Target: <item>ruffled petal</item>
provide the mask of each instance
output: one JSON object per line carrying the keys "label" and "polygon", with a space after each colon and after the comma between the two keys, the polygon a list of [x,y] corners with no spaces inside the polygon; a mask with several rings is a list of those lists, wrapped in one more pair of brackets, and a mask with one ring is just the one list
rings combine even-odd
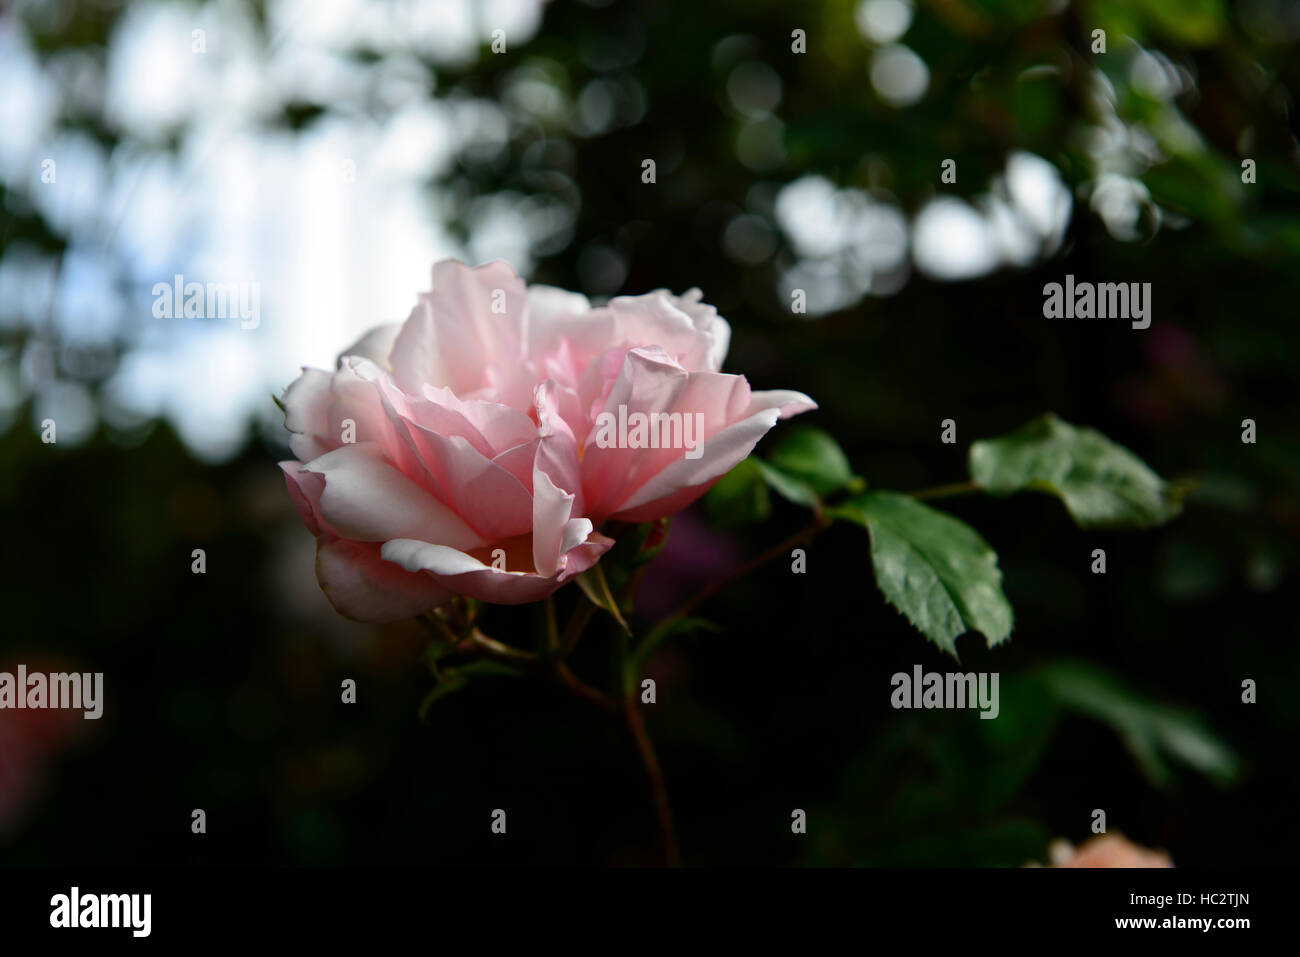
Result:
{"label": "ruffled petal", "polygon": [[332,399],[331,374],[317,369],[303,368],[301,375],[286,388],[281,399],[285,416],[285,426],[292,434],[289,441],[290,448],[300,461],[310,461],[335,446],[328,440],[329,428],[328,411]]}
{"label": "ruffled petal", "polygon": [[614,542],[593,532],[586,541],[567,552],[565,571],[548,579],[532,572],[496,569],[467,554],[448,547],[407,539],[388,541],[382,548],[383,557],[412,572],[427,572],[447,589],[487,602],[502,604],[520,604],[540,600],[555,591],[561,584],[590,567]]}
{"label": "ruffled petal", "polygon": [[343,446],[305,465],[303,471],[324,476],[324,485],[319,502],[320,516],[341,536],[363,542],[381,542],[396,538],[417,538],[465,549],[483,546],[487,542],[450,508],[400,472],[385,458],[381,449],[370,443]]}
{"label": "ruffled petal", "polygon": [[438,606],[454,594],[426,574],[410,572],[382,558],[374,547],[342,540],[318,541],[316,564],[317,579],[322,590],[339,613],[354,620],[370,622],[388,622],[412,618]]}
{"label": "ruffled petal", "polygon": [[302,463],[290,460],[278,463],[284,475],[291,501],[304,524],[313,535],[318,536],[328,531],[319,514],[319,501],[324,488],[324,476],[303,471]]}
{"label": "ruffled petal", "polygon": [[699,498],[723,475],[748,455],[760,439],[779,419],[779,408],[770,408],[758,412],[752,416],[726,428],[703,443],[703,453],[698,459],[678,458],[612,509],[611,516],[622,521],[639,522],[652,521],[675,513]]}
{"label": "ruffled petal", "polygon": [[341,367],[343,358],[351,356],[367,359],[386,371],[390,369],[389,357],[397,336],[402,328],[400,323],[392,323],[376,327],[365,334],[354,344],[339,354],[339,366]]}
{"label": "ruffled petal", "polygon": [[422,461],[433,479],[440,498],[479,532],[486,542],[527,533],[532,528],[532,502],[528,489],[506,468],[481,454],[465,438],[445,436],[412,423],[407,423],[408,432]]}
{"label": "ruffled petal", "polygon": [[[534,476],[532,549],[535,572],[547,578],[557,575],[562,567],[563,542],[574,504],[574,496],[559,489],[542,470],[538,469]],[[577,541],[570,542],[569,549],[584,539],[592,529],[590,521],[586,521],[586,529]]]}
{"label": "ruffled petal", "polygon": [[[522,360],[521,327],[526,307],[525,284],[508,264],[499,260],[474,268],[454,260],[444,260],[433,267],[433,290],[421,299],[397,336],[390,357],[394,378],[403,391],[418,395],[423,385],[446,386],[463,397],[489,386],[502,387],[502,379],[492,382],[491,366],[508,365],[507,372],[516,371]],[[502,396],[510,405],[520,405]]]}

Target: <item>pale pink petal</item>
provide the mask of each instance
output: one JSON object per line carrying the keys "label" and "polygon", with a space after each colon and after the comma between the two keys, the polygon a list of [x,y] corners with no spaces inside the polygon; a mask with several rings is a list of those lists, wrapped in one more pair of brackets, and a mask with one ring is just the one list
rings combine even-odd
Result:
{"label": "pale pink petal", "polygon": [[[562,543],[566,527],[571,516],[574,496],[559,489],[540,468],[534,473],[532,550],[535,570],[537,574],[548,578],[557,574],[561,568]],[[588,521],[587,532],[592,530]],[[578,542],[572,542],[569,547],[573,547]],[[578,540],[585,539],[586,532]]]}
{"label": "pale pink petal", "polygon": [[448,589],[483,601],[501,604],[520,604],[539,600],[550,594],[562,584],[591,567],[613,544],[612,540],[593,532],[587,540],[565,553],[565,568],[559,575],[548,578],[531,572],[507,571],[494,568],[465,553],[443,546],[406,539],[389,541],[382,546],[382,557],[412,572],[427,572]]}
{"label": "pale pink petal", "polygon": [[368,442],[380,448],[398,471],[437,495],[436,485],[429,474],[409,434],[408,424],[411,414],[408,400],[404,393],[392,387],[388,375],[368,360],[345,356],[340,370],[335,376],[334,390],[339,397],[331,408],[331,417],[340,433],[350,421],[354,436],[348,444]]}
{"label": "pale pink petal", "polygon": [[451,509],[395,468],[378,447],[367,443],[343,446],[313,461],[303,470],[324,476],[325,486],[320,496],[320,515],[340,536],[364,542],[381,542],[396,538],[414,538],[451,545],[457,548],[474,548],[486,544],[485,540]]}
{"label": "pale pink petal", "polygon": [[390,370],[389,356],[401,327],[401,323],[392,323],[376,327],[368,332],[354,344],[339,354],[339,365],[341,366],[343,358],[353,356],[368,359],[384,370]]}
{"label": "pale pink petal", "polygon": [[[487,541],[528,533],[533,523],[533,507],[529,490],[506,468],[481,454],[465,439],[455,436],[444,436],[413,423],[407,423],[407,429],[421,460],[434,480],[441,499],[480,532]],[[443,543],[442,539],[424,539]]]}
{"label": "pale pink petal", "polygon": [[410,571],[427,573],[449,590],[483,601],[500,604],[520,604],[540,600],[553,592],[560,584],[555,578],[544,578],[531,572],[508,571],[495,568],[452,548],[409,539],[397,539],[383,544],[382,551],[383,557]]}
{"label": "pale pink petal", "polygon": [[[595,564],[601,556],[613,546],[614,540],[592,530],[587,536],[585,540],[563,553],[564,568],[558,579],[561,583],[566,582]],[[576,532],[576,528],[572,530],[567,530],[563,546],[564,548],[571,539],[571,531]],[[584,521],[575,518],[570,524]]]}
{"label": "pale pink petal", "polygon": [[697,289],[680,299],[660,290],[645,295],[612,298],[606,307],[615,317],[624,343],[631,346],[656,345],[661,347],[676,361],[689,371],[718,371],[729,346],[730,328],[713,307],[699,303]]}
{"label": "pale pink petal", "polygon": [[716,308],[702,301],[703,293],[699,288],[692,288],[681,296],[674,299],[674,305],[690,317],[697,331],[708,343],[704,353],[704,370],[719,372],[729,349],[731,330],[729,324],[718,313]]}
{"label": "pale pink petal", "polygon": [[338,444],[328,440],[329,429],[328,412],[332,398],[330,373],[310,368],[303,368],[301,375],[286,388],[281,400],[285,416],[285,426],[292,434],[289,441],[290,448],[300,461],[310,461]]}
{"label": "pale pink petal", "polygon": [[662,416],[648,432],[660,448],[597,449],[598,427],[588,437],[582,465],[588,504],[584,513],[597,522],[613,515],[624,520],[644,521],[670,514],[698,498],[718,478],[747,455],[757,441],[779,417],[786,417],[816,406],[802,393],[783,391],[752,393],[744,377],[708,372],[689,373],[673,390],[652,384],[654,374],[671,377],[671,370],[644,360],[644,350],[629,351],[624,369],[637,371],[635,375],[622,374],[606,400],[604,408],[613,415],[630,390],[641,401],[658,395],[657,407],[627,401],[629,421],[633,410]]}
{"label": "pale pink petal", "polygon": [[626,353],[619,373],[603,403],[602,411],[594,418],[596,424],[584,443],[581,466],[587,514],[594,516],[608,515],[625,496],[627,492],[655,470],[650,460],[663,454],[663,462],[673,456],[675,451],[623,448],[615,444],[601,447],[608,433],[600,428],[601,416],[610,416],[610,421],[616,423],[620,416],[620,407],[625,407],[627,416],[671,412],[690,375],[657,350],[635,349]]}
{"label": "pale pink petal", "polygon": [[558,488],[575,495],[574,513],[581,514],[586,510],[583,490],[578,445],[570,426],[559,410],[564,391],[551,379],[536,388],[534,403],[538,419],[537,431],[539,439],[534,467],[544,472]]}
{"label": "pale pink petal", "polygon": [[786,419],[798,414],[818,408],[817,404],[805,394],[791,390],[770,390],[751,393],[751,403],[748,411],[752,413],[767,408],[779,408],[779,419]]}
{"label": "pale pink petal", "polygon": [[590,402],[585,404],[578,390],[581,376],[572,377],[573,385],[568,384],[569,378],[562,378],[556,374],[558,367],[554,364],[550,364],[551,372],[548,379],[541,384],[549,389],[548,403],[564,420],[574,437],[586,436],[590,429],[591,421],[588,415]]}
{"label": "pale pink petal", "polygon": [[532,478],[540,439],[535,438],[530,441],[500,453],[494,457],[493,461],[509,472],[525,486],[531,496],[532,488]]}
{"label": "pale pink petal", "polygon": [[472,426],[486,441],[488,449],[482,451],[489,457],[535,438],[537,433],[536,425],[526,412],[501,403],[481,400],[461,400],[450,389],[426,387],[423,392],[425,398],[446,410],[456,413]]}
{"label": "pale pink petal", "polygon": [[317,579],[324,593],[339,613],[354,620],[372,622],[389,622],[411,618],[437,607],[453,595],[427,574],[409,572],[391,562],[383,560],[374,547],[342,540],[318,542],[316,565]]}
{"label": "pale pink petal", "polygon": [[694,460],[681,457],[653,477],[611,511],[612,517],[625,521],[639,522],[652,521],[674,513],[694,501],[735,465],[748,456],[758,441],[779,420],[780,408],[768,408],[724,429],[704,442],[702,456]]}
{"label": "pale pink petal", "polygon": [[508,360],[512,368],[522,360],[521,327],[526,305],[525,285],[509,265],[499,260],[473,269],[456,260],[445,260],[434,265],[432,291],[422,298],[399,333],[390,356],[394,377],[402,390],[415,395],[425,384],[451,387],[458,395],[465,396],[490,384],[489,366]]}
{"label": "pale pink petal", "polygon": [[588,310],[581,308],[585,301],[577,297],[566,300],[553,290],[538,296],[546,306],[529,320],[529,355],[535,359],[542,374],[564,382],[567,378],[549,364],[562,348],[568,347],[573,365],[580,370],[594,358],[612,349],[659,346],[689,371],[718,371],[725,357],[730,341],[730,327],[712,306],[702,303],[699,289],[693,289],[678,298],[661,289],[644,295],[615,297],[606,306]]}
{"label": "pale pink petal", "polygon": [[424,396],[412,396],[399,389],[391,379],[386,379],[380,386],[385,403],[391,411],[390,417],[399,431],[405,431],[411,423],[443,435],[463,438],[483,455],[490,457],[494,454],[491,443],[475,425],[453,404],[438,401],[439,392],[451,396],[450,390],[427,390]]}
{"label": "pale pink petal", "polygon": [[319,475],[303,471],[302,463],[295,461],[283,461],[278,463],[283,472],[291,501],[304,524],[316,537],[328,530],[319,516],[319,500],[324,488],[324,478]]}
{"label": "pale pink petal", "polygon": [[448,385],[450,374],[444,367],[439,355],[439,345],[434,321],[432,304],[428,294],[421,294],[401,328],[388,357],[393,376],[399,387],[409,394],[417,395],[425,384],[440,385]]}
{"label": "pale pink petal", "polygon": [[593,310],[585,296],[548,286],[528,286],[528,308],[524,339],[524,354],[542,364],[565,349],[578,364],[616,345],[617,330],[614,318],[605,310]]}
{"label": "pale pink petal", "polygon": [[[584,295],[544,285],[532,285],[527,288],[527,305],[521,335],[521,351],[543,375],[555,375],[547,366],[562,352],[572,357],[570,338],[582,338],[582,330],[589,322],[591,308],[589,300]],[[569,366],[570,376],[576,370]]]}
{"label": "pale pink petal", "polygon": [[340,362],[340,367],[331,377],[331,400],[328,413],[328,431],[334,448],[348,439],[347,444],[375,443],[390,451],[397,446],[399,438],[384,408],[379,383],[384,374],[375,364],[364,358],[345,356]]}

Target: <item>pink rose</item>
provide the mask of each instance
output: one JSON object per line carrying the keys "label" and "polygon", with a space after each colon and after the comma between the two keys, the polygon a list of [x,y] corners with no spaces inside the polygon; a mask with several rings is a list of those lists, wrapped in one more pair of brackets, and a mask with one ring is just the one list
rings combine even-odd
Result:
{"label": "pink rose", "polygon": [[415,616],[458,594],[511,605],[541,599],[589,567],[613,544],[596,530],[607,519],[644,523],[669,515],[691,503],[748,453],[777,420],[817,407],[806,395],[791,391],[752,392],[743,376],[719,373],[731,334],[728,324],[693,290],[678,298],[660,290],[593,308],[584,296],[545,286],[527,287],[508,265],[498,261],[476,268],[446,260],[433,266],[433,292],[422,296],[405,323],[374,329],[340,356],[336,372],[307,369],[284,393],[285,423],[296,460],[281,463],[293,503],[317,541],[317,576],[337,611],[357,620],[388,621]]}
{"label": "pink rose", "polygon": [[1169,857],[1165,852],[1146,848],[1131,842],[1120,833],[1100,835],[1075,848],[1065,841],[1055,841],[1049,850],[1054,867],[1073,868],[1169,868],[1173,866]]}

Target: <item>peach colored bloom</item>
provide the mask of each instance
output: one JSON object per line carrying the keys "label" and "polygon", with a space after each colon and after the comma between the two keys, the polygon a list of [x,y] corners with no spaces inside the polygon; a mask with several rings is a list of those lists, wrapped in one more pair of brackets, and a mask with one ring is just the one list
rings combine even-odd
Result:
{"label": "peach colored bloom", "polygon": [[[379,327],[341,355],[334,373],[307,368],[282,396],[294,459],[281,464],[294,505],[317,540],[317,579],[337,610],[350,618],[379,622],[411,617],[460,594],[491,602],[514,604],[538,600],[594,564],[613,542],[596,530],[605,520],[650,521],[672,514],[694,501],[748,453],[777,420],[817,407],[805,394],[789,391],[752,392],[744,377],[719,372],[729,343],[730,327],[695,289],[678,298],[663,291],[612,300],[596,309],[581,295],[543,286],[527,287],[507,264],[498,261],[476,268],[445,260],[433,268],[433,292],[421,296],[405,324]],[[597,439],[597,421],[621,413],[680,414],[702,425],[702,443],[688,455],[680,448],[621,448]]]}
{"label": "peach colored bloom", "polygon": [[1170,868],[1174,864],[1165,852],[1146,848],[1132,843],[1120,833],[1097,835],[1077,848],[1071,847],[1067,841],[1055,842],[1051,850],[1052,866],[1070,868]]}

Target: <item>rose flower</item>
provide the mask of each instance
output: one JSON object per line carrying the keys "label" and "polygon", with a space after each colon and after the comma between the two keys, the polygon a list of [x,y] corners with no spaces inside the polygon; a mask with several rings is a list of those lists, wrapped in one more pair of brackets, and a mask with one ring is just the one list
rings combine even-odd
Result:
{"label": "rose flower", "polygon": [[1149,849],[1133,843],[1120,833],[1097,835],[1076,848],[1063,840],[1055,841],[1048,850],[1054,867],[1073,868],[1169,868],[1173,866],[1170,857],[1163,851]]}
{"label": "rose flower", "polygon": [[421,296],[405,323],[376,328],[340,356],[335,372],[307,369],[286,389],[282,401],[294,460],[281,463],[293,504],[317,541],[317,580],[339,613],[356,620],[389,621],[416,616],[459,594],[489,602],[516,604],[541,599],[597,562],[613,541],[596,530],[605,521],[647,522],[671,515],[693,502],[748,453],[777,420],[817,407],[806,395],[791,391],[752,392],[745,377],[719,372],[729,343],[730,327],[695,289],[678,298],[663,291],[615,299],[594,309],[584,296],[545,286],[527,286],[503,261],[472,268],[454,260],[434,265],[432,292]]}

